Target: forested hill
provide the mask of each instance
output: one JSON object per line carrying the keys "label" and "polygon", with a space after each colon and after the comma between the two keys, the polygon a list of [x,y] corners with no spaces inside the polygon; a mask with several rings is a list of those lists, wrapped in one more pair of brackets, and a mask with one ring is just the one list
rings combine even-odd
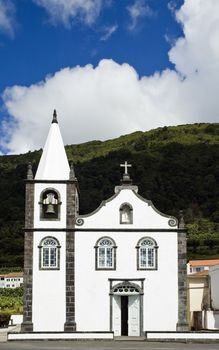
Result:
{"label": "forested hill", "polygon": [[[121,170],[119,164],[126,160],[133,165],[130,171],[133,182],[139,186],[139,192],[142,196],[152,200],[155,206],[162,212],[173,215],[178,216],[179,210],[183,209],[189,231],[188,236],[188,246],[189,258],[219,257],[219,188],[218,184],[219,174],[219,124],[194,124],[171,127],[165,127],[145,132],[137,132],[104,142],[94,141],[76,145],[67,145],[66,149],[69,160],[74,162],[76,175],[78,179],[80,188],[80,214],[87,213],[95,209],[103,199],[106,199],[114,193],[114,186],[120,184]],[[32,162],[35,173],[42,150],[19,155],[1,156],[0,160],[0,266],[23,266],[23,233],[22,229],[24,224],[24,181],[26,174],[28,162]]]}

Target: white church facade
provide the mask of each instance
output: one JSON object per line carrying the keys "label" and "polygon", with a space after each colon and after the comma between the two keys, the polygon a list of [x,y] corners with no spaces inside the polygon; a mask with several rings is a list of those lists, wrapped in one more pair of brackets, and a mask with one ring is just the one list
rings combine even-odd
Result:
{"label": "white church facade", "polygon": [[138,192],[138,187],[132,184],[127,162],[123,163],[124,173],[120,185],[116,186],[114,195],[101,203],[100,207],[88,215],[79,215],[79,189],[73,166],[69,166],[55,111],[51,126],[35,177],[29,164],[26,185],[25,233],[24,294],[24,318],[21,332],[111,332],[116,336],[141,336],[148,331],[183,331],[188,330],[186,316],[186,234],[183,218],[177,219],[161,213],[153,206],[152,202],[141,197]]}

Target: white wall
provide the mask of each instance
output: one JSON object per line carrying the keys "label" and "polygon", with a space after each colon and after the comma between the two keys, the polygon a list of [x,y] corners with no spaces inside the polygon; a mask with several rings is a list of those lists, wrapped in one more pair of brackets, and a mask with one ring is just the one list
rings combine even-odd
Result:
{"label": "white wall", "polygon": [[19,314],[13,314],[15,315],[11,315],[10,321],[10,325],[17,325],[22,323],[23,321],[23,315]]}
{"label": "white wall", "polygon": [[[76,293],[76,316],[77,330],[82,331],[105,331],[109,330],[109,323],[110,317],[109,310],[110,306],[109,287],[109,283],[108,278],[127,278],[131,279],[136,278],[145,278],[144,285],[144,330],[175,330],[177,321],[178,299],[177,258],[176,250],[177,238],[175,233],[154,233],[149,235],[157,241],[159,247],[158,252],[158,271],[137,271],[136,245],[139,239],[146,235],[142,232],[113,232],[115,233],[107,232],[102,233],[94,232],[76,232],[76,241],[75,264],[77,268],[75,277]],[[117,247],[117,267],[116,271],[95,271],[95,251],[94,247],[98,239],[105,234],[115,240]]]}
{"label": "white wall", "polygon": [[219,329],[219,311],[215,311],[209,310],[210,311],[206,311],[205,317],[206,327],[207,329],[216,330],[214,329]]}
{"label": "white wall", "polygon": [[23,277],[18,277],[6,276],[1,280],[0,281],[0,288],[15,288],[20,287],[23,283]]}
{"label": "white wall", "polygon": [[211,288],[211,293],[212,305],[213,309],[219,310],[219,264],[217,265],[211,266],[209,272]]}
{"label": "white wall", "polygon": [[208,283],[208,276],[199,276],[201,277],[189,275],[187,279],[188,283],[189,299],[189,310],[190,312],[197,311],[202,311],[204,302],[205,304],[209,301],[208,292],[209,294]]}
{"label": "white wall", "polygon": [[0,278],[0,288],[4,288],[5,286],[5,279],[3,276],[1,280]]}
{"label": "white wall", "polygon": [[[65,291],[65,248],[65,232],[34,232],[34,247],[35,247],[33,255],[33,319],[34,331],[64,331],[64,323],[66,318],[65,313],[65,302],[66,298]],[[41,240],[47,236],[53,236],[58,240],[61,246],[60,250],[60,270],[39,270],[39,245]]]}
{"label": "white wall", "polygon": [[[130,279],[137,278],[145,278],[144,285],[144,330],[163,331],[172,331],[176,330],[176,324],[178,320],[178,308],[177,235],[175,232],[161,232],[157,231],[152,233],[144,232],[76,232],[75,241],[76,248],[75,253],[75,260],[76,272],[75,276],[76,296],[76,322],[78,331],[108,331],[110,328],[110,311],[109,278],[126,278]],[[85,223],[80,227],[87,228],[169,228],[168,223],[169,218],[164,217],[155,212],[151,206],[140,200],[131,190],[122,190],[118,196],[112,201],[108,203],[92,216],[84,217]],[[117,247],[117,266],[116,271],[95,271],[95,251],[94,247],[98,239],[104,236],[110,236],[116,243]],[[138,240],[146,236],[149,236],[155,239],[158,245],[158,271],[138,271],[137,266],[136,247]],[[133,208],[133,225],[123,225],[119,223],[119,211],[120,205],[124,202],[129,202]]]}
{"label": "white wall", "polygon": [[[134,191],[128,189],[124,189],[116,196],[110,201],[105,201],[105,205],[104,205],[97,211],[93,215],[85,216],[81,216],[84,220],[83,228],[90,227],[88,228],[93,228],[97,227],[98,222],[98,227],[107,228],[148,228],[146,227],[155,228],[172,228],[167,224],[170,218],[166,216],[159,215],[148,203],[144,201],[139,199]],[[131,204],[133,208],[133,224],[120,224],[119,209],[122,204],[127,202]]]}
{"label": "white wall", "polygon": [[[48,184],[35,183],[35,192],[34,203],[35,207],[34,216],[34,228],[51,228],[51,232],[34,232],[34,238],[33,245],[34,243],[33,262],[33,319],[34,331],[63,331],[66,318],[66,293],[65,289],[66,283],[65,277],[66,273],[65,260],[66,232],[56,232],[52,231],[52,228],[66,228],[66,184],[60,184],[46,183]],[[51,236],[57,239],[61,245],[60,252],[60,270],[39,270],[39,247],[41,240],[47,236]],[[39,204],[41,192],[47,188],[53,188],[59,191],[61,198],[61,205],[60,220],[40,220],[40,206]]]}

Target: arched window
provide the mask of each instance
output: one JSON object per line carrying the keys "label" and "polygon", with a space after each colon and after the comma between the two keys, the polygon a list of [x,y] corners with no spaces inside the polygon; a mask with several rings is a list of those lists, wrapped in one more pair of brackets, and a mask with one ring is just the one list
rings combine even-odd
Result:
{"label": "arched window", "polygon": [[60,195],[58,191],[52,188],[47,188],[41,193],[40,200],[39,205],[40,203],[40,219],[43,220],[59,220],[60,218],[60,207],[61,203],[60,199]]}
{"label": "arched window", "polygon": [[132,224],[133,222],[133,210],[131,205],[127,203],[125,203],[120,206],[120,224]]}
{"label": "arched window", "polygon": [[41,242],[39,248],[39,261],[40,269],[56,269],[56,270],[60,268],[60,245],[57,239],[53,237],[45,237]]}
{"label": "arched window", "polygon": [[136,247],[137,249],[137,269],[140,270],[156,270],[157,268],[157,251],[158,247],[156,241],[153,239],[149,237],[145,237],[141,239],[140,239]]}
{"label": "arched window", "polygon": [[114,240],[108,237],[101,237],[97,242],[95,246],[95,262],[96,270],[103,270],[107,269],[114,270],[116,269],[116,246]]}

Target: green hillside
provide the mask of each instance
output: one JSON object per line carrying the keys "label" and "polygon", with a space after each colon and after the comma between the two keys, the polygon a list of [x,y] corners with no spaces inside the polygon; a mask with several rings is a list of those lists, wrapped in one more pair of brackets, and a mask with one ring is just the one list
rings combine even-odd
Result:
{"label": "green hillside", "polygon": [[[152,200],[155,206],[162,212],[177,216],[179,211],[183,208],[188,228],[188,248],[189,258],[219,257],[219,188],[218,184],[219,174],[219,124],[194,124],[171,127],[165,127],[145,132],[137,132],[104,142],[94,141],[76,145],[67,145],[66,149],[69,160],[74,162],[76,175],[78,179],[80,188],[80,214],[87,213],[95,209],[103,199],[107,198],[113,194],[115,185],[120,184],[121,172],[119,164],[126,160],[132,164],[131,174],[134,183],[139,186],[139,192],[142,196]],[[42,151],[36,151],[20,155],[0,156],[0,199],[1,203],[0,210],[0,266],[23,266],[23,235],[22,228],[24,224],[24,182],[28,162],[32,162],[35,171]]]}

